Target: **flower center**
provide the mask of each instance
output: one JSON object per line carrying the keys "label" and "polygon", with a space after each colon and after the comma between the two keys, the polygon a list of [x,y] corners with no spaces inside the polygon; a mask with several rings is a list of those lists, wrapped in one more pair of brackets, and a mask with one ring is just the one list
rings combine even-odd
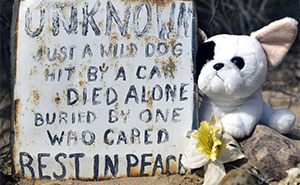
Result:
{"label": "flower center", "polygon": [[208,158],[212,161],[215,161],[219,152],[219,147],[222,143],[220,139],[216,136],[219,131],[220,133],[221,129],[220,128],[210,125],[211,124],[205,121],[202,121],[199,130],[194,134],[196,135],[192,136],[198,140],[197,146],[196,144],[196,149],[204,154]]}

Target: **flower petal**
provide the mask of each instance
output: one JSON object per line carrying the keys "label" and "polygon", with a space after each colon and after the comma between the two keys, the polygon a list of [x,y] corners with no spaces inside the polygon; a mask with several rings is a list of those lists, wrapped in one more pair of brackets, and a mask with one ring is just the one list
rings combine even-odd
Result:
{"label": "flower petal", "polygon": [[242,150],[237,141],[235,141],[233,137],[227,133],[224,133],[222,137],[222,144],[220,147],[219,155],[217,157],[217,161],[222,162],[220,163],[225,163],[233,161],[240,159],[244,157],[244,155],[242,152]]}
{"label": "flower petal", "polygon": [[196,150],[192,151],[186,151],[183,155],[181,161],[182,164],[185,168],[190,169],[194,169],[199,168],[205,165],[205,164],[209,162],[209,159],[204,155],[200,152]]}
{"label": "flower petal", "polygon": [[225,169],[222,163],[215,161],[216,162],[211,162],[209,163],[205,172],[204,180],[204,184],[202,185],[217,185],[222,179],[226,174]]}
{"label": "flower petal", "polygon": [[205,155],[197,150],[196,149],[196,145],[198,141],[193,137],[189,137],[193,135],[198,131],[196,130],[194,131],[188,131],[187,137],[189,138],[188,142],[187,147],[182,157],[181,162],[185,168],[190,169],[194,169],[199,168],[205,165],[209,160]]}
{"label": "flower petal", "polygon": [[222,131],[222,124],[220,120],[213,114],[211,117],[210,121],[211,125],[212,125],[221,129]]}
{"label": "flower petal", "polygon": [[192,135],[193,136],[197,131],[198,130],[189,130],[188,132],[187,130],[186,137],[186,138],[190,139]]}

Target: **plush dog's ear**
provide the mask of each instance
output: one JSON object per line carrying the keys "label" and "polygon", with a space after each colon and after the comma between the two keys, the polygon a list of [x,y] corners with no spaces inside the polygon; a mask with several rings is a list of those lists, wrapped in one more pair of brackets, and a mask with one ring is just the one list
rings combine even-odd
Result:
{"label": "plush dog's ear", "polygon": [[251,37],[253,37],[258,40],[261,44],[266,54],[268,63],[268,68],[272,68],[278,66],[283,58],[291,47],[297,35],[298,30],[297,27],[298,22],[295,19],[291,18],[283,18],[283,19],[273,22],[270,24],[266,26],[255,32],[251,33]]}
{"label": "plush dog's ear", "polygon": [[203,42],[207,40],[207,36],[204,31],[199,28],[198,27],[197,34],[197,38],[198,44],[202,44]]}
{"label": "plush dog's ear", "polygon": [[[200,72],[207,59],[212,59],[214,54],[214,42],[212,45],[211,42],[207,43],[203,43],[207,40],[207,36],[204,31],[199,28],[197,30],[197,45],[196,64],[196,69],[195,73],[196,79],[196,83],[197,83]],[[203,55],[202,53],[204,53],[204,57]]]}

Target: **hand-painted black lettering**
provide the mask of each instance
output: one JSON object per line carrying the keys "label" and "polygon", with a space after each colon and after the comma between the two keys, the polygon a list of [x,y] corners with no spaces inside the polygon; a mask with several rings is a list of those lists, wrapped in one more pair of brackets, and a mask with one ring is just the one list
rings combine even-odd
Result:
{"label": "hand-painted black lettering", "polygon": [[67,48],[64,46],[63,46],[59,49],[59,53],[57,57],[59,59],[57,60],[64,61],[67,59]]}
{"label": "hand-painted black lettering", "polygon": [[140,176],[149,176],[149,174],[145,174],[145,170],[146,166],[151,166],[152,163],[150,162],[146,162],[146,158],[148,157],[148,158],[153,156],[153,154],[151,153],[145,153],[147,154],[142,154],[141,157],[141,163],[140,172]]}
{"label": "hand-painted black lettering", "polygon": [[105,54],[107,58],[108,57],[112,56],[112,52],[113,44],[111,43],[109,44],[107,52],[106,49],[105,51],[104,44],[101,43],[100,46],[100,54],[102,58],[103,58]]}
{"label": "hand-painted black lettering", "polygon": [[27,34],[28,35],[33,38],[38,36],[42,33],[45,23],[45,9],[40,9],[40,16],[39,27],[34,30],[36,31],[33,31],[29,28],[33,27],[31,26],[32,22],[32,15],[29,8],[27,8],[27,10],[25,14],[25,31]]}
{"label": "hand-painted black lettering", "polygon": [[161,154],[158,154],[156,157],[154,164],[154,166],[152,172],[152,176],[154,176],[155,175],[158,168],[162,169],[160,171],[160,172],[162,175],[164,171],[163,164]]}
{"label": "hand-painted black lettering", "polygon": [[108,136],[109,133],[114,133],[114,130],[112,129],[107,129],[104,134],[104,135],[103,139],[105,144],[110,145],[112,145],[114,143],[114,139],[109,139]]}
{"label": "hand-painted black lettering", "polygon": [[186,37],[190,36],[188,35],[189,31],[190,23],[193,21],[191,20],[194,13],[193,7],[189,7],[187,11],[186,5],[185,3],[181,3],[179,9],[179,11],[177,23],[177,38],[180,38],[181,34],[181,29],[183,26],[184,30],[184,36]]}
{"label": "hand-painted black lettering", "polygon": [[70,20],[69,19],[70,24],[68,25],[66,24],[68,24],[64,15],[62,11],[62,7],[57,4],[55,6],[55,11],[52,17],[52,28],[53,36],[57,36],[59,33],[60,21],[61,19],[62,24],[64,29],[68,35],[73,34],[77,34],[78,19],[77,16],[77,8],[76,3],[72,3],[71,7],[71,11]]}
{"label": "hand-painted black lettering", "polygon": [[149,79],[152,79],[155,74],[156,74],[159,79],[161,78],[161,73],[158,67],[157,66],[153,66],[152,70],[151,68]]}
{"label": "hand-painted black lettering", "polygon": [[129,48],[129,52],[128,57],[133,57],[137,54],[138,50],[138,48],[136,44],[134,43],[130,43],[129,46],[130,50]]}
{"label": "hand-painted black lettering", "polygon": [[155,54],[155,48],[156,50],[155,44],[150,42],[151,43],[147,43],[145,49],[145,57],[148,57],[146,58],[151,57]]}
{"label": "hand-painted black lettering", "polygon": [[[168,23],[165,22],[168,22],[163,20],[164,16],[162,16],[163,7],[157,6],[156,10],[157,16],[157,24],[158,36],[160,39],[164,39],[166,38],[170,39],[171,38],[171,34],[174,29],[174,14],[176,5],[174,1],[171,5],[171,8],[170,15]],[[168,28],[166,28],[166,25],[168,25]]]}
{"label": "hand-painted black lettering", "polygon": [[47,165],[46,164],[42,164],[42,158],[45,157],[50,157],[50,153],[38,153],[38,168],[39,178],[42,180],[47,179],[45,180],[49,180],[52,178],[48,175],[43,175],[43,173],[42,169],[47,167]]}
{"label": "hand-painted black lettering", "polygon": [[101,73],[100,81],[104,79],[103,78],[104,72],[105,74],[108,70],[109,66],[105,66],[105,62],[103,65],[99,66],[99,69]]}
{"label": "hand-painted black lettering", "polygon": [[176,43],[172,48],[172,52],[173,56],[178,57],[182,55],[183,51],[182,47],[182,43]]}
{"label": "hand-painted black lettering", "polygon": [[179,107],[178,108],[174,108],[172,114],[172,119],[171,117],[172,122],[181,122],[181,120],[176,118],[180,116],[180,115],[178,111],[180,111],[184,109]]}
{"label": "hand-painted black lettering", "polygon": [[[88,130],[84,130],[82,133],[82,140],[83,144],[88,145],[89,145],[93,144],[96,138],[95,133],[92,133],[94,132]],[[87,138],[89,134],[89,141]]]}
{"label": "hand-painted black lettering", "polygon": [[37,55],[35,56],[33,56],[34,61],[38,62],[42,60],[41,59],[43,55],[43,47],[40,47],[37,52]]}
{"label": "hand-painted black lettering", "polygon": [[[78,91],[74,88],[68,88],[67,91],[67,105],[70,106],[74,105],[77,101],[78,101],[79,97]],[[73,99],[72,97],[72,93],[75,97]]]}
{"label": "hand-painted black lettering", "polygon": [[55,80],[55,71],[54,69],[52,73],[49,73],[49,69],[45,69],[45,81],[48,81],[49,76],[50,78],[50,80],[53,81]]}
{"label": "hand-painted black lettering", "polygon": [[69,54],[69,59],[72,60],[74,56],[74,50],[76,46],[75,45],[71,45],[70,47]]}
{"label": "hand-painted black lettering", "polygon": [[80,170],[80,163],[79,158],[82,158],[86,155],[83,153],[73,153],[75,154],[71,154],[70,153],[69,158],[75,158],[75,178],[78,179],[79,179],[80,173],[79,174]]}
{"label": "hand-painted black lettering", "polygon": [[114,44],[113,53],[113,57],[117,57],[118,45],[119,44]]}
{"label": "hand-painted black lettering", "polygon": [[152,142],[154,141],[150,141],[149,138],[151,135],[149,132],[152,132],[154,130],[151,128],[147,129],[145,131],[144,144],[146,145],[154,143]]}
{"label": "hand-painted black lettering", "polygon": [[[152,91],[152,99],[156,101],[158,101],[162,99],[163,95],[163,91],[160,85],[156,84],[153,88]],[[158,96],[156,96],[157,93]]]}
{"label": "hand-painted black lettering", "polygon": [[159,121],[159,117],[161,117],[164,122],[167,122],[169,113],[169,112],[166,108],[166,112],[164,115],[161,110],[162,109],[157,108],[156,111],[156,117],[155,122],[158,122]]}
{"label": "hand-painted black lettering", "polygon": [[185,93],[188,91],[184,88],[190,84],[188,83],[181,83],[180,90],[180,101],[184,101],[188,100],[188,97],[184,97],[184,93]]}
{"label": "hand-painted black lettering", "polygon": [[114,103],[118,100],[118,95],[115,89],[111,87],[109,87],[108,89],[107,87],[106,96],[106,104],[109,105],[113,104]]}
{"label": "hand-painted black lettering", "polygon": [[113,109],[110,109],[109,112],[109,121],[108,119],[109,123],[114,123],[118,121],[119,120],[117,115],[117,111]]}
{"label": "hand-painted black lettering", "polygon": [[87,73],[87,77],[89,82],[94,81],[96,81],[97,77],[98,68],[94,66],[89,66],[88,69]]}
{"label": "hand-painted black lettering", "polygon": [[126,144],[128,143],[125,132],[121,130],[120,129],[117,143],[118,146],[121,142],[125,142],[123,143]]}
{"label": "hand-painted black lettering", "polygon": [[84,47],[82,54],[82,57],[80,58],[85,58],[86,56],[87,53],[91,59],[92,56],[93,58],[93,53],[91,48],[89,44],[86,44]]}
{"label": "hand-painted black lettering", "polygon": [[75,66],[69,66],[71,67],[66,67],[65,68],[64,67],[65,71],[69,72],[68,73],[67,81],[70,81],[72,76],[75,71]]}
{"label": "hand-painted black lettering", "polygon": [[63,140],[64,136],[64,131],[62,131],[60,137],[58,137],[55,133],[53,137],[49,130],[47,130],[47,132],[51,145],[53,145],[57,142],[59,146]]}
{"label": "hand-painted black lettering", "polygon": [[47,48],[47,59],[50,61],[54,61],[56,59],[57,55],[57,48],[54,48],[53,53],[51,56],[51,52],[50,48]]}
{"label": "hand-painted black lettering", "polygon": [[78,112],[78,123],[84,123],[85,121],[86,113],[84,112]]}
{"label": "hand-painted black lettering", "polygon": [[[147,3],[141,2],[143,3],[139,3],[135,8],[135,11],[133,17],[133,29],[137,37],[143,37],[148,30],[152,19],[152,11],[151,7],[149,3]],[[146,14],[147,20],[147,22],[146,22],[144,27],[141,32],[139,28],[140,20],[139,22],[140,17],[140,13],[143,7],[145,7],[147,12]]]}
{"label": "hand-painted black lettering", "polygon": [[[139,115],[140,119],[140,120],[145,122],[146,123],[150,122],[152,119],[152,114],[150,110],[148,109],[143,110]],[[147,119],[144,118],[145,116],[146,118]]]}
{"label": "hand-painted black lettering", "polygon": [[179,157],[178,170],[178,174],[183,175],[185,174],[185,171],[181,162],[182,158],[182,155],[184,154],[180,154]]}
{"label": "hand-painted black lettering", "polygon": [[124,104],[128,104],[129,98],[134,98],[135,102],[138,104],[139,99],[138,98],[136,87],[133,85],[131,85],[128,91]]}
{"label": "hand-painted black lettering", "polygon": [[140,132],[137,128],[133,128],[132,130],[131,128],[131,144],[140,144]]}
{"label": "hand-painted black lettering", "polygon": [[[127,177],[128,177],[132,176],[130,175],[131,167],[134,167],[138,165],[139,161],[137,156],[133,154],[128,154],[126,155],[127,165],[127,171],[126,169],[127,173]],[[133,158],[134,160],[134,162],[130,159]]]}
{"label": "hand-painted black lettering", "polygon": [[146,88],[143,84],[142,89],[142,95],[141,102],[146,103],[150,102],[149,101],[149,97],[150,98],[149,96],[147,100],[146,98],[147,94],[146,93]]}
{"label": "hand-painted black lettering", "polygon": [[165,90],[166,102],[168,102],[171,96],[173,102],[175,101],[176,95],[176,89],[177,89],[176,85],[173,85],[173,90],[170,84],[168,84],[165,86]]}
{"label": "hand-painted black lettering", "polygon": [[168,47],[169,46],[165,43],[162,42],[158,44],[157,47],[157,51],[160,56],[166,55],[168,52],[169,51]]}
{"label": "hand-painted black lettering", "polygon": [[94,157],[94,163],[93,170],[94,176],[94,180],[98,180],[99,174],[99,156],[97,153]]}
{"label": "hand-painted black lettering", "polygon": [[82,30],[82,35],[86,36],[88,32],[88,25],[90,24],[96,36],[99,36],[101,32],[95,21],[94,17],[96,13],[97,13],[99,8],[101,4],[99,0],[97,0],[94,5],[91,11],[89,13],[88,8],[89,5],[86,1],[84,4],[83,13]]}
{"label": "hand-painted black lettering", "polygon": [[116,81],[120,78],[122,78],[124,82],[125,80],[126,82],[126,77],[124,68],[125,67],[121,66],[118,71],[117,74],[117,75],[114,80]]}
{"label": "hand-painted black lettering", "polygon": [[101,87],[97,88],[96,86],[94,89],[93,87],[92,96],[92,103],[93,105],[97,105],[101,103],[101,101],[100,100],[96,100],[97,98],[97,96],[98,98],[100,94],[98,93],[104,88]]}
{"label": "hand-painted black lettering", "polygon": [[73,145],[77,145],[78,141],[78,139],[76,131],[69,130],[71,131],[68,132],[67,139],[67,146],[70,146],[71,144],[71,140],[73,140]]}
{"label": "hand-painted black lettering", "polygon": [[85,105],[87,101],[87,89],[85,86],[83,89],[82,101],[82,105]]}
{"label": "hand-painted black lettering", "polygon": [[65,177],[66,175],[66,168],[63,162],[61,162],[59,158],[61,157],[66,158],[67,158],[67,155],[64,153],[58,153],[55,157],[55,161],[60,165],[62,170],[61,175],[57,175],[54,171],[53,173],[53,177],[56,179],[61,179]]}
{"label": "hand-painted black lettering", "polygon": [[87,123],[89,123],[89,124],[93,122],[97,119],[95,112],[87,111]]}
{"label": "hand-painted black lettering", "polygon": [[110,171],[112,175],[112,176],[117,177],[118,173],[119,162],[119,158],[117,154],[115,154],[114,157],[114,164],[112,161],[110,157],[108,156],[110,155],[105,155],[105,165],[104,176],[105,178],[108,174],[108,170],[110,169]]}
{"label": "hand-painted black lettering", "polygon": [[38,113],[35,113],[35,117],[34,122],[36,124],[33,124],[37,127],[42,126],[44,122],[44,120],[42,114]]}
{"label": "hand-painted black lettering", "polygon": [[56,117],[56,113],[51,114],[53,115],[51,121],[50,118],[50,113],[46,113],[46,122],[48,125],[52,125],[55,121]]}
{"label": "hand-painted black lettering", "polygon": [[[34,168],[30,165],[32,165],[33,159],[31,155],[30,155],[26,152],[20,152],[19,155],[20,165],[21,171],[21,175],[23,179],[25,176],[25,167],[28,168],[31,174],[31,178],[34,179],[35,177]],[[28,158],[25,161],[24,157]],[[27,161],[27,163],[24,162]]]}
{"label": "hand-painted black lettering", "polygon": [[127,120],[129,115],[130,115],[130,109],[128,109],[126,113],[125,110],[121,110],[120,114],[121,116],[122,118],[123,116],[123,123],[126,123]]}
{"label": "hand-painted black lettering", "polygon": [[62,69],[59,69],[58,72],[58,77],[57,81],[60,81],[62,73],[63,72]]}
{"label": "hand-painted black lettering", "polygon": [[160,129],[158,132],[157,144],[160,144],[165,143],[169,141],[169,134],[167,130],[165,129]]}
{"label": "hand-painted black lettering", "polygon": [[168,77],[170,77],[174,79],[175,77],[173,73],[176,69],[174,65],[172,64],[167,64],[165,68],[164,76],[167,80]]}
{"label": "hand-painted black lettering", "polygon": [[68,123],[67,118],[68,113],[63,111],[60,111],[59,114],[59,124],[61,124],[63,120],[64,121],[66,125]]}
{"label": "hand-painted black lettering", "polygon": [[120,32],[123,37],[127,34],[128,29],[128,25],[130,16],[130,10],[131,6],[130,3],[126,3],[124,13],[124,21],[123,25],[122,22],[119,16],[118,15],[116,10],[111,1],[109,1],[107,2],[106,11],[106,30],[105,34],[106,36],[110,36],[111,35],[112,19],[114,19],[118,27]]}
{"label": "hand-painted black lettering", "polygon": [[141,65],[143,66],[138,66],[137,70],[136,75],[138,79],[144,79],[147,77],[145,75],[141,76],[140,71],[141,73],[141,69],[147,70],[145,69],[147,69],[146,66]]}
{"label": "hand-painted black lettering", "polygon": [[172,160],[176,162],[176,157],[173,155],[168,155],[166,159],[166,173],[168,174],[172,174],[177,172],[175,171],[171,172],[170,169],[170,161]]}

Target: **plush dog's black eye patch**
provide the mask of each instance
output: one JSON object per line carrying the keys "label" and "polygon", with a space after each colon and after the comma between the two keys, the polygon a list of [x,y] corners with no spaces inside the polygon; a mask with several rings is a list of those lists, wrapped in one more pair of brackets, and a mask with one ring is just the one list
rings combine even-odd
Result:
{"label": "plush dog's black eye patch", "polygon": [[213,59],[214,58],[214,54],[215,42],[211,41],[207,42],[206,42],[199,45],[197,53],[196,62],[196,82],[197,84],[198,77],[200,73],[202,68],[206,62]]}

